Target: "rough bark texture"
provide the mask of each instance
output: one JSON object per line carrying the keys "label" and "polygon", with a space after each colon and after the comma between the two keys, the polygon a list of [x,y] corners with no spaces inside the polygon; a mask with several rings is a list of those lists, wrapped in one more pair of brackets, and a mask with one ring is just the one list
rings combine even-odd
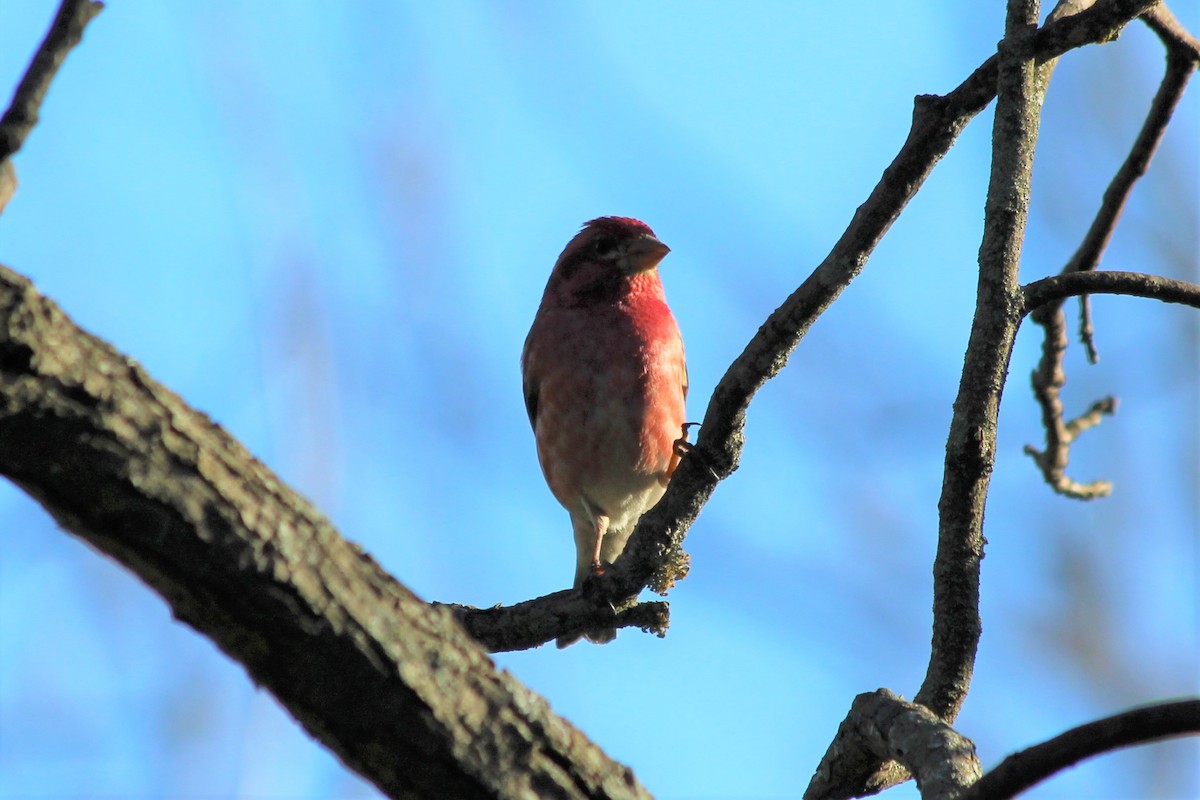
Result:
{"label": "rough bark texture", "polygon": [[217,425],[149,377],[139,365],[75,326],[51,301],[38,294],[28,280],[0,266],[0,471],[41,502],[62,526],[129,568],[165,598],[176,617],[208,636],[281,701],[307,730],[392,797],[648,797],[628,769],[612,761],[570,724],[553,715],[544,700],[498,670],[446,610],[427,605],[384,572],[370,557],[338,535],[329,522]]}
{"label": "rough bark texture", "polygon": [[[278,698],[311,734],[392,797],[649,797],[627,768],[613,762],[534,694],[494,666],[470,634],[494,649],[523,648],[606,624],[635,625],[661,633],[668,623],[665,603],[635,604],[642,587],[665,588],[684,567],[678,546],[718,482],[738,467],[747,410],[757,390],[779,371],[812,324],[862,270],[875,246],[970,119],[999,95],[975,320],[947,444],[935,582],[933,646],[926,678],[913,704],[883,690],[858,696],[808,790],[811,797],[843,797],[878,791],[914,773],[926,798],[974,797],[1001,798],[1088,754],[1200,728],[1196,700],[1134,711],[1078,729],[1012,758],[981,781],[972,744],[950,728],[969,688],[981,626],[978,605],[984,507],[994,458],[997,414],[1016,328],[1024,316],[1068,296],[1119,292],[1200,307],[1200,287],[1151,275],[1092,272],[1134,179],[1145,170],[1157,140],[1200,57],[1200,45],[1155,0],[1065,0],[1038,30],[1036,0],[1011,0],[1002,48],[949,95],[917,97],[910,137],[831,253],[764,324],[721,380],[708,407],[701,433],[659,506],[644,517],[626,552],[591,593],[561,592],[507,608],[479,609],[425,603],[399,584],[213,422],[151,379],[139,365],[82,331],[20,276],[0,267],[0,471],[41,502],[64,527],[123,564],[164,596],[176,616],[210,638]],[[1168,73],[1144,130],[1075,261],[1065,274],[1019,287],[1017,275],[1040,102],[1054,59],[1072,47],[1112,38],[1129,19],[1141,13],[1169,48]],[[91,0],[66,0],[0,124],[0,209],[16,183],[9,157],[31,131],[51,77],[101,6]]]}
{"label": "rough bark texture", "polygon": [[924,798],[952,797],[979,779],[982,770],[973,744],[923,706],[905,701],[885,688],[858,696],[804,794],[806,800],[840,800],[859,794],[855,782],[859,774],[881,761],[894,760],[914,776]]}

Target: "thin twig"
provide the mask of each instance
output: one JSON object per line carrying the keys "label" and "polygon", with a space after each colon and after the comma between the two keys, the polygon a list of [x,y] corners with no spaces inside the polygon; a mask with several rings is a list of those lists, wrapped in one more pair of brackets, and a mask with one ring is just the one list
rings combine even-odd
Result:
{"label": "thin twig", "polygon": [[39,110],[53,78],[71,49],[81,41],[84,28],[103,8],[103,4],[92,0],[64,0],[49,30],[17,87],[10,105],[0,118],[0,214],[4,210],[17,188],[16,172],[10,159],[22,146],[29,133],[38,121]]}
{"label": "thin twig", "polygon": [[1092,223],[1076,251],[1063,268],[1063,273],[1095,270],[1099,264],[1127,201],[1137,180],[1144,176],[1197,63],[1181,48],[1169,48],[1165,73],[1141,128],[1127,156],[1103,194],[1102,203]]}
{"label": "thin twig", "polygon": [[1148,9],[1141,17],[1144,23],[1156,33],[1169,50],[1179,50],[1194,62],[1200,65],[1200,42],[1187,31],[1169,9],[1165,2],[1161,2]]}
{"label": "thin twig", "polygon": [[[1136,181],[1145,174],[1177,105],[1200,58],[1195,41],[1182,28],[1163,4],[1148,10],[1144,19],[1158,34],[1167,48],[1167,64],[1164,76],[1141,128],[1126,158],[1105,190],[1099,210],[1075,253],[1063,268],[1062,275],[1096,271]],[[1067,344],[1062,299],[1047,302],[1039,307],[1030,304],[1028,291],[1025,304],[1032,312],[1032,320],[1044,329],[1041,361],[1033,374],[1032,386],[1035,398],[1041,408],[1046,441],[1044,451],[1027,444],[1024,451],[1032,456],[1048,484],[1059,494],[1077,499],[1092,499],[1110,494],[1112,487],[1108,481],[1081,483],[1070,478],[1066,472],[1073,435],[1068,435],[1069,428],[1078,432],[1097,423],[1104,412],[1096,409],[1115,409],[1115,400],[1108,398],[1093,405],[1092,409],[1072,425],[1064,422],[1060,393],[1066,381],[1064,361]],[[1080,337],[1090,364],[1098,361],[1089,296],[1080,292]]]}
{"label": "thin twig", "polygon": [[1080,432],[1099,423],[1102,414],[1115,412],[1116,400],[1110,397],[1093,405],[1087,414],[1069,423],[1064,423],[1061,390],[1067,381],[1062,357],[1068,343],[1065,315],[1060,307],[1053,317],[1044,321],[1043,353],[1038,366],[1031,374],[1031,384],[1042,412],[1046,438],[1046,448],[1044,452],[1027,444],[1023,451],[1033,458],[1041,470],[1046,481],[1060,494],[1077,499],[1092,499],[1109,495],[1113,486],[1105,480],[1083,484],[1066,476],[1070,445]]}
{"label": "thin twig", "polygon": [[29,133],[38,121],[40,107],[56,73],[68,54],[81,40],[85,27],[103,8],[103,3],[86,0],[64,0],[46,36],[38,49],[17,88],[8,108],[0,119],[0,162],[5,161],[20,149]]}
{"label": "thin twig", "polygon": [[1159,704],[1131,710],[1074,728],[1043,743],[1011,755],[990,771],[960,796],[957,800],[1006,800],[1033,786],[1058,772],[1087,758],[1121,748],[1176,736],[1200,733],[1200,700],[1192,699]]}
{"label": "thin twig", "polygon": [[1089,364],[1096,365],[1099,360],[1099,356],[1094,337],[1094,327],[1092,319],[1090,295],[1084,294],[1079,296],[1080,311],[1079,338],[1084,347]]}
{"label": "thin twig", "polygon": [[1024,302],[1023,314],[1028,315],[1051,304],[1060,303],[1066,298],[1086,294],[1108,294],[1138,297],[1169,303],[1180,304],[1200,309],[1200,284],[1145,273],[1116,271],[1095,271],[1097,272],[1061,274],[1038,280],[1022,287]]}

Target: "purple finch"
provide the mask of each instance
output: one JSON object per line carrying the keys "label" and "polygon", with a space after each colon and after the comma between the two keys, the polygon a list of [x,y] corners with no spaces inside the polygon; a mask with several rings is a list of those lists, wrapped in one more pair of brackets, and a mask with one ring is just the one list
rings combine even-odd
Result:
{"label": "purple finch", "polygon": [[[644,223],[631,218],[605,217],[587,222],[561,253],[552,271],[524,347],[521,360],[526,407],[535,436],[539,461],[551,492],[570,515],[577,552],[574,587],[580,589],[589,575],[618,558],[639,518],[661,498],[677,462],[674,445],[681,435],[688,381],[682,338],[664,295],[657,267],[669,250]],[[588,632],[587,639],[601,644],[615,639],[615,628]],[[575,640],[558,639],[559,648]]]}

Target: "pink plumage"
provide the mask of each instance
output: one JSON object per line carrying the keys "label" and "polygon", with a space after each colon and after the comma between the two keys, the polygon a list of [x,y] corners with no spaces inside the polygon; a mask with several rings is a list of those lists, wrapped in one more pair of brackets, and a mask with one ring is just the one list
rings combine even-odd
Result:
{"label": "pink plumage", "polygon": [[[590,572],[616,560],[641,515],[661,498],[677,460],[673,450],[684,422],[687,375],[681,334],[666,301],[656,266],[669,251],[643,222],[629,218],[605,217],[588,222],[568,244],[554,266],[521,356],[524,392],[542,470],[553,495],[570,514],[577,551],[574,585],[578,590]],[[615,637],[615,629],[590,632],[588,639],[604,643]],[[559,640],[560,648],[572,642]]]}

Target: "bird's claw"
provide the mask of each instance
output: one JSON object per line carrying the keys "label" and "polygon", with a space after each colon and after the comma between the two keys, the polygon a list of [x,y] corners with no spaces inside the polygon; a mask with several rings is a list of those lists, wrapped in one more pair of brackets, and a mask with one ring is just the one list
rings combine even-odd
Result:
{"label": "bird's claw", "polygon": [[[600,564],[594,564],[589,572],[585,577],[579,588],[580,593],[585,597],[595,600],[598,596],[602,598],[600,586],[601,586],[600,580],[605,575],[608,565]],[[609,605],[611,605],[611,601],[604,600]]]}
{"label": "bird's claw", "polygon": [[685,455],[693,449],[693,445],[689,440],[689,427],[698,427],[701,423],[691,422],[686,422],[681,425],[682,434],[680,438],[675,440],[673,444],[673,451],[675,456],[680,458]]}
{"label": "bird's claw", "polygon": [[[695,447],[688,439],[690,427],[697,427],[701,423],[693,422],[686,422],[681,425],[682,431],[682,436],[673,443],[673,452],[676,459],[677,460],[694,451]],[[705,459],[705,465],[715,479],[720,480],[720,477],[716,470]]]}

